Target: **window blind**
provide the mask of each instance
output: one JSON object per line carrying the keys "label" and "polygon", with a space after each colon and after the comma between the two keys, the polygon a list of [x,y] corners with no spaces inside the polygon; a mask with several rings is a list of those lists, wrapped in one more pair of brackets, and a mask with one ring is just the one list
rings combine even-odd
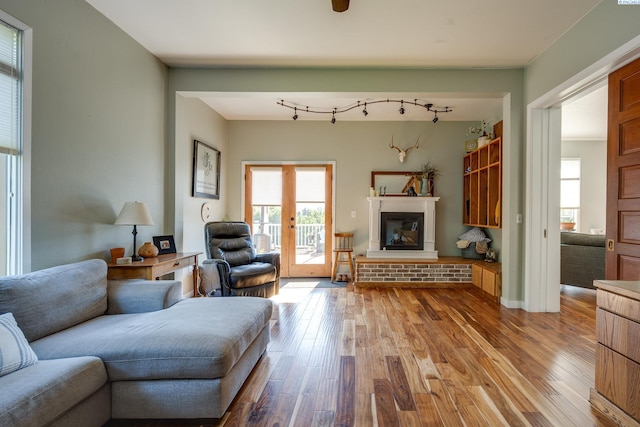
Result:
{"label": "window blind", "polygon": [[18,30],[0,21],[0,153],[15,155],[19,154],[19,145],[18,147],[19,136],[18,132],[19,126],[19,90],[20,78],[18,70],[20,60],[18,47],[20,34]]}

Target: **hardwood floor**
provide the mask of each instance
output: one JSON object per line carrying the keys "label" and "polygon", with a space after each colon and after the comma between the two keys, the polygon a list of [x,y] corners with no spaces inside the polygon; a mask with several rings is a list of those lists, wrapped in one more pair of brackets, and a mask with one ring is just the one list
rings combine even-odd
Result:
{"label": "hardwood floor", "polygon": [[594,385],[595,329],[595,290],[562,286],[561,313],[545,314],[505,308],[493,302],[476,288],[408,290],[398,289],[371,289],[354,291],[352,287],[345,289],[284,288],[274,300],[276,306],[271,325],[271,343],[225,416],[216,421],[111,421],[110,426],[320,426],[613,426],[611,422],[589,406],[589,391]]}

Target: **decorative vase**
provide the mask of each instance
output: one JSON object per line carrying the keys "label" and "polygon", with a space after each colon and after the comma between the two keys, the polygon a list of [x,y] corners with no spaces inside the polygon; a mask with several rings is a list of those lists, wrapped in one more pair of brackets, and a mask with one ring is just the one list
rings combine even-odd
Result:
{"label": "decorative vase", "polygon": [[490,142],[490,137],[486,135],[484,135],[478,138],[478,147],[482,147],[486,145]]}
{"label": "decorative vase", "polygon": [[112,248],[110,249],[111,261],[112,263],[116,263],[116,259],[124,257],[125,252],[125,248],[121,247],[119,248]]}
{"label": "decorative vase", "polygon": [[155,257],[159,254],[159,249],[154,245],[150,242],[145,242],[140,248],[138,251],[138,255],[145,258]]}
{"label": "decorative vase", "polygon": [[434,179],[425,177],[421,179],[421,184],[420,195],[424,197],[433,197],[434,195]]}

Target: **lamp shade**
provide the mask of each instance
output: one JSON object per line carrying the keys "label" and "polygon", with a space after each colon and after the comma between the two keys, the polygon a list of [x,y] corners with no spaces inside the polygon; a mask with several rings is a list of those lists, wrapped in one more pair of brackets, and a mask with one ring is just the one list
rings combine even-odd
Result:
{"label": "lamp shade", "polygon": [[123,207],[114,224],[115,225],[155,225],[153,220],[145,203],[141,202],[126,202]]}

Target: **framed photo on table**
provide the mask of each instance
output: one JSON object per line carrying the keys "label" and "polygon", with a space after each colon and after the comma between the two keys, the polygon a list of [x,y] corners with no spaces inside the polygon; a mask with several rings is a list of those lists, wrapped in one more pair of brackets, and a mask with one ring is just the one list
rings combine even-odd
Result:
{"label": "framed photo on table", "polygon": [[176,248],[174,239],[173,235],[167,235],[163,236],[153,236],[154,245],[159,249],[158,255],[176,253]]}
{"label": "framed photo on table", "polygon": [[193,179],[192,196],[206,198],[219,199],[220,170],[221,158],[221,152],[201,141],[194,140],[193,163]]}

